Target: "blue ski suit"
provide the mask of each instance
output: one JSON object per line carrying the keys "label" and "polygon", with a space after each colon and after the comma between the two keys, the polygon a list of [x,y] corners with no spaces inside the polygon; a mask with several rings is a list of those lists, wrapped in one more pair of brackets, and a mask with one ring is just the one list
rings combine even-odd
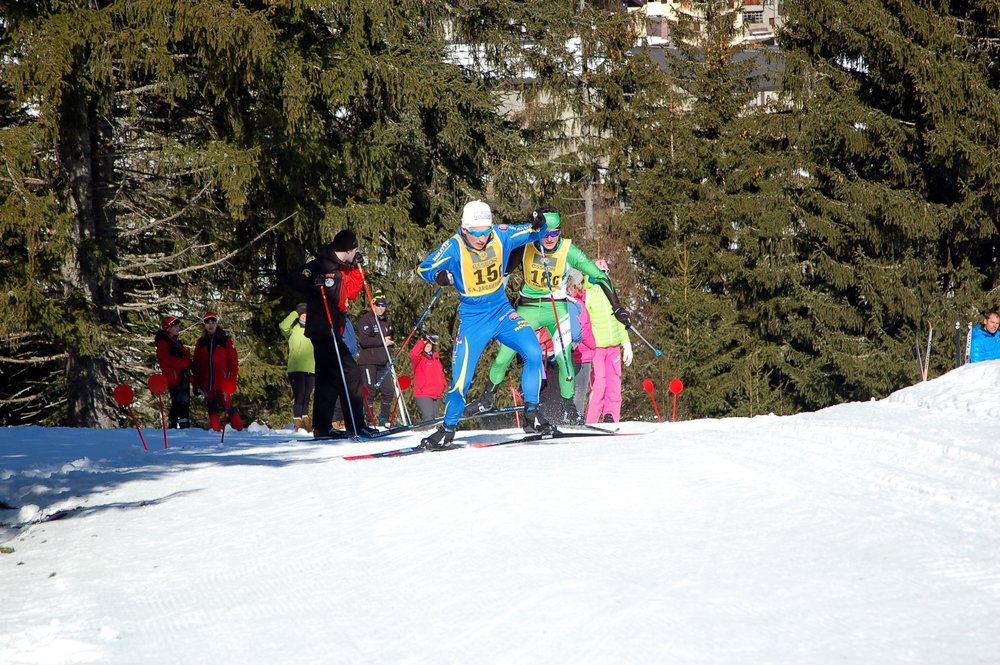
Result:
{"label": "blue ski suit", "polygon": [[518,352],[524,361],[521,385],[525,403],[537,403],[543,371],[542,351],[533,329],[512,307],[505,290],[507,267],[513,250],[544,237],[547,227],[532,232],[530,224],[517,225],[495,225],[489,240],[481,252],[471,248],[464,240],[459,230],[419,265],[416,273],[426,281],[434,284],[438,271],[447,270],[453,274],[455,287],[459,294],[459,326],[452,356],[452,384],[447,393],[444,423],[445,427],[453,427],[458,423],[466,404],[466,395],[480,356],[489,342],[495,339]]}

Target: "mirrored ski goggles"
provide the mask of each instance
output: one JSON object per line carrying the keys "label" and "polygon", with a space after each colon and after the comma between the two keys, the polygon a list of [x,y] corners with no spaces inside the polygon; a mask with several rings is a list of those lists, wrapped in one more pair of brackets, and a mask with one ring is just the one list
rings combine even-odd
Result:
{"label": "mirrored ski goggles", "polygon": [[466,228],[465,231],[471,235],[475,237],[484,237],[492,233],[493,229],[494,228],[490,227],[483,230],[475,230]]}
{"label": "mirrored ski goggles", "polygon": [[555,238],[560,236],[561,234],[561,230],[559,229],[552,229],[554,230],[550,230],[545,234],[544,238]]}

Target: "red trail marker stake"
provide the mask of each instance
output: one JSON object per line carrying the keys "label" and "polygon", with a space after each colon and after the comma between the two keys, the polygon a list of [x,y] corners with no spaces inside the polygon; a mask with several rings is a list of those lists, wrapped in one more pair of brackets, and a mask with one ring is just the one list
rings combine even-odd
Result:
{"label": "red trail marker stake", "polygon": [[684,385],[680,379],[675,378],[669,382],[669,389],[673,396],[673,401],[672,422],[676,421],[677,396],[682,392]]}
{"label": "red trail marker stake", "polygon": [[127,409],[131,417],[136,428],[145,451],[149,449],[131,407],[134,400],[134,392],[131,387],[125,384],[121,384],[114,389],[113,394],[113,398],[118,404]]}
{"label": "red trail marker stake", "polygon": [[662,418],[661,418],[655,398],[654,391],[655,388],[654,383],[650,378],[644,378],[643,383],[643,388],[650,396],[653,406],[655,414],[657,418],[657,422],[662,422]]}
{"label": "red trail marker stake", "polygon": [[220,444],[224,443],[226,425],[229,419],[228,412],[231,407],[231,398],[237,391],[237,386],[236,381],[232,378],[227,378],[220,383],[220,388],[223,393],[223,403],[222,408],[223,412],[221,416],[221,431]]}
{"label": "red trail marker stake", "polygon": [[152,394],[156,395],[159,399],[159,403],[161,416],[161,423],[163,431],[164,441],[164,449],[168,448],[167,429],[167,425],[164,411],[163,394],[168,389],[166,377],[161,374],[152,374],[148,380],[148,386]]}
{"label": "red trail marker stake", "polygon": [[389,423],[391,428],[396,413],[396,409],[399,404],[400,399],[403,397],[403,391],[409,389],[412,383],[412,379],[408,376],[404,374],[398,376],[398,384],[400,389],[400,393],[395,400]]}

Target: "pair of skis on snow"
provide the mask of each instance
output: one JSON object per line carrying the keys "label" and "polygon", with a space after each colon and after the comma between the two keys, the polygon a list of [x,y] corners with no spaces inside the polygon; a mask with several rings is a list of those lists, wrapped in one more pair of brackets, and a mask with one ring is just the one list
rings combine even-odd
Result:
{"label": "pair of skis on snow", "polygon": [[589,425],[580,425],[588,431],[575,431],[555,430],[549,433],[537,433],[511,438],[492,441],[463,443],[453,443],[440,448],[430,449],[417,445],[391,450],[343,457],[344,460],[352,461],[366,459],[372,459],[388,457],[401,457],[430,452],[439,452],[464,448],[481,448],[508,445],[520,445],[538,443],[544,443],[551,440],[562,439],[575,439],[593,437],[619,436],[617,429],[611,430]]}
{"label": "pair of skis on snow", "polygon": [[[386,430],[382,430],[370,436],[358,436],[351,434],[344,430],[331,430],[330,435],[312,438],[315,441],[332,441],[347,440],[362,441],[377,440],[399,434],[432,427],[444,421],[443,416],[434,419],[413,424],[394,427]],[[491,409],[460,418],[459,422],[475,419],[493,417],[523,411],[524,406],[515,406],[502,408]]]}

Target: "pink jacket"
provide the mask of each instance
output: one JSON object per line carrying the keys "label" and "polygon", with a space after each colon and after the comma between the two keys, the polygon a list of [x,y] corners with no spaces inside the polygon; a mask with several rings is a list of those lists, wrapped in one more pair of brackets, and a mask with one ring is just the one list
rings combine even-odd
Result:
{"label": "pink jacket", "polygon": [[588,362],[592,362],[597,345],[592,330],[590,315],[586,307],[585,298],[582,293],[580,296],[575,298],[581,305],[580,321],[581,335],[581,340],[573,350],[573,362],[577,364]]}

